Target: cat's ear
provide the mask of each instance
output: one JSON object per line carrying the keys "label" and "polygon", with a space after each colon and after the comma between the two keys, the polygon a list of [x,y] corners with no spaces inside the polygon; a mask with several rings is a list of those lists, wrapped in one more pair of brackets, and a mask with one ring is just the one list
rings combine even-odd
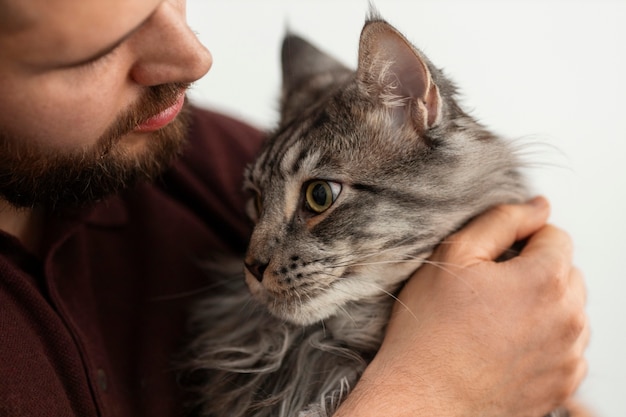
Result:
{"label": "cat's ear", "polygon": [[282,50],[282,93],[281,112],[283,121],[289,119],[291,115],[299,113],[304,108],[315,102],[323,93],[327,91],[327,87],[341,77],[346,77],[350,75],[351,71],[336,59],[323,52],[304,39],[296,35],[289,34],[283,39]]}
{"label": "cat's ear", "polygon": [[363,29],[360,40],[357,79],[365,88],[368,94],[374,95],[386,105],[393,108],[394,117],[400,118],[397,122],[404,123],[410,121],[419,132],[436,126],[441,118],[441,112],[442,100],[437,86],[434,82],[426,60],[415,47],[411,45],[403,35],[382,19],[375,19],[367,22]]}
{"label": "cat's ear", "polygon": [[350,71],[344,65],[334,58],[316,47],[304,39],[294,34],[289,34],[283,39],[282,50],[282,63],[283,89],[291,89],[295,87],[301,87],[301,83],[319,75]]}

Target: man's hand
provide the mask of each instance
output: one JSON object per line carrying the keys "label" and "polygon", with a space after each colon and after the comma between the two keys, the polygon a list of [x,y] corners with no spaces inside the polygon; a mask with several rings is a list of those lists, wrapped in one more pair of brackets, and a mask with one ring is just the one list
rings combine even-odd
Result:
{"label": "man's hand", "polygon": [[[572,245],[567,233],[546,223],[549,213],[548,202],[541,197],[528,204],[497,207],[480,216],[440,245],[426,265],[417,271],[400,294],[400,302],[396,304],[382,347],[337,415],[380,416],[423,416],[540,417],[560,405],[575,391],[586,373],[586,363],[583,354],[589,338],[588,321],[584,309],[586,292],[581,274],[572,264]],[[525,239],[527,243],[519,255],[504,262],[495,261],[512,243]]]}

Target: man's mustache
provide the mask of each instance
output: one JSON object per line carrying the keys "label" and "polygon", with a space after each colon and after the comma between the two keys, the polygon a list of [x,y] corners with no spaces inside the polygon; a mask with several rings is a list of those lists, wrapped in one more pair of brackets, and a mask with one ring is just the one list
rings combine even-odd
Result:
{"label": "man's mustache", "polygon": [[175,104],[181,94],[183,94],[190,84],[186,83],[171,83],[148,87],[144,95],[129,109],[122,113],[118,118],[116,123],[107,130],[103,136],[104,148],[108,149],[121,137],[131,132],[151,118]]}

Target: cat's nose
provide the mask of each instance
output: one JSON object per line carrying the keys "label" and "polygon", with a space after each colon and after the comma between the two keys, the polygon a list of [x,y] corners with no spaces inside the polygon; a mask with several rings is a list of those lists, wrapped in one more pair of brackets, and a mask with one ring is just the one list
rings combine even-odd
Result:
{"label": "cat's nose", "polygon": [[256,260],[255,261],[249,262],[244,262],[244,264],[248,271],[261,283],[263,279],[263,275],[266,269],[267,269],[268,263],[264,263]]}

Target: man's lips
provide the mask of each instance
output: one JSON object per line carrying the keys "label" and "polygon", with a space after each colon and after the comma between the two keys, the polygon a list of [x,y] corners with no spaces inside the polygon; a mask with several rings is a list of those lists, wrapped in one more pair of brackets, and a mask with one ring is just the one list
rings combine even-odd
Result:
{"label": "man's lips", "polygon": [[176,117],[180,112],[183,106],[185,99],[185,94],[181,93],[179,97],[175,103],[166,109],[145,121],[136,127],[133,131],[141,133],[152,132],[158,130],[164,127],[176,118]]}

